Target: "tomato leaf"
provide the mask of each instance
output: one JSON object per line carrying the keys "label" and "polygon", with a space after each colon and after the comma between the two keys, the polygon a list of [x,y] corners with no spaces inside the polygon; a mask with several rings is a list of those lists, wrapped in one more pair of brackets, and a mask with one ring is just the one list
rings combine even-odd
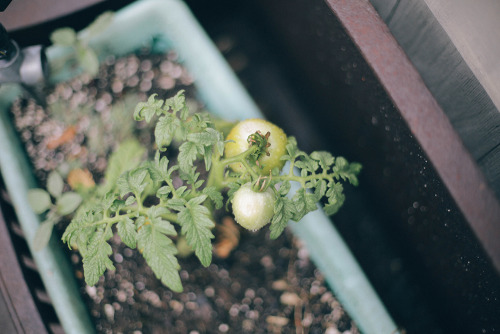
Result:
{"label": "tomato leaf", "polygon": [[270,236],[271,239],[277,239],[282,233],[286,227],[288,223],[293,217],[296,213],[294,203],[289,198],[282,196],[278,196],[275,203],[274,208],[274,215],[271,221],[270,230],[271,231]]}
{"label": "tomato leaf", "polygon": [[95,285],[98,281],[100,276],[102,276],[106,269],[112,270],[116,269],[109,257],[112,253],[111,247],[107,241],[112,235],[110,229],[106,229],[104,230],[98,230],[91,238],[87,248],[87,252],[83,253],[83,264],[85,280],[88,285],[91,286]]}
{"label": "tomato leaf", "polygon": [[123,242],[129,247],[133,249],[137,248],[136,247],[137,239],[137,234],[135,225],[132,219],[128,218],[129,217],[125,217],[120,221],[118,222],[117,226],[117,230],[118,234]]}
{"label": "tomato leaf", "polygon": [[145,120],[149,123],[154,115],[162,113],[162,107],[164,103],[164,100],[156,98],[158,94],[153,94],[148,98],[147,102],[142,102],[138,103],[135,109],[134,114],[134,119],[138,121]]}
{"label": "tomato leaf", "polygon": [[202,192],[206,195],[214,202],[216,210],[222,208],[223,204],[223,198],[222,194],[218,191],[217,190],[215,186],[208,186],[210,187],[205,187]]}
{"label": "tomato leaf", "polygon": [[164,284],[174,291],[179,292],[183,290],[182,285],[178,271],[179,271],[180,267],[176,258],[177,250],[171,239],[161,232],[162,227],[158,226],[158,221],[154,220],[149,224],[143,224],[137,235],[138,248],[142,251],[142,255],[157,277]]}
{"label": "tomato leaf", "polygon": [[209,217],[210,213],[208,209],[200,204],[206,199],[206,195],[201,195],[203,196],[196,197],[188,201],[183,209],[181,209],[178,215],[179,224],[181,225],[181,233],[186,236],[186,239],[188,243],[194,250],[201,263],[206,267],[211,263],[212,255],[212,247],[211,240],[214,236],[211,231],[211,230],[215,225]]}

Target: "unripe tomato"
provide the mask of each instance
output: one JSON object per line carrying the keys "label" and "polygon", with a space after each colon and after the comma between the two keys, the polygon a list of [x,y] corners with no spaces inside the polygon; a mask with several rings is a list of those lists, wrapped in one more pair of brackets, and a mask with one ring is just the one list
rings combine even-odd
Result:
{"label": "unripe tomato", "polygon": [[[279,159],[286,154],[287,137],[283,130],[272,123],[262,119],[249,119],[240,122],[234,126],[228,135],[226,140],[231,140],[235,142],[228,142],[225,147],[225,157],[233,157],[247,150],[250,146],[247,140],[249,136],[258,131],[263,135],[270,133],[268,140],[269,146],[267,149],[268,155],[264,153],[258,159],[259,165],[263,167],[259,172],[263,175],[268,175],[269,171],[277,167],[281,169],[285,162]],[[236,172],[245,173],[245,167],[240,163],[234,163],[229,166]]]}
{"label": "unripe tomato", "polygon": [[262,192],[257,192],[252,189],[251,183],[247,183],[243,185],[236,191],[232,200],[232,207],[236,222],[248,230],[255,231],[261,228],[270,222],[274,214],[275,196],[273,190],[269,188]]}

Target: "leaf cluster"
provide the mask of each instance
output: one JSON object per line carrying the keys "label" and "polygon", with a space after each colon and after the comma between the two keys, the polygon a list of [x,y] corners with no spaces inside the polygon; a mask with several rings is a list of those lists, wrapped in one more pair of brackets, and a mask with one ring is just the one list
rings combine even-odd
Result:
{"label": "leaf cluster", "polygon": [[[295,138],[289,136],[286,148],[286,154],[280,158],[290,165],[288,173],[282,174],[276,169],[268,176],[259,175],[251,166],[257,145],[250,145],[248,150],[235,157],[224,158],[225,136],[216,127],[217,122],[205,113],[190,113],[187,107],[184,92],[180,92],[165,101],[152,94],[147,101],[138,103],[134,112],[135,120],[154,123],[156,153],[152,158],[145,157],[147,151],[135,141],[124,141],[110,158],[105,175],[105,180],[79,208],[61,239],[70,247],[77,248],[82,256],[86,283],[93,286],[107,269],[115,269],[109,257],[112,252],[109,242],[115,232],[128,247],[138,249],[159,279],[174,291],[182,291],[179,269],[177,243],[187,243],[203,266],[208,266],[212,261],[213,211],[228,205],[235,192],[245,183],[252,181],[257,192],[272,187],[275,194],[274,215],[270,224],[271,237],[276,238],[281,234],[290,220],[299,221],[308,213],[318,208],[318,202],[323,202],[325,213],[330,214],[337,212],[345,199],[341,180],[357,186],[361,166],[326,152],[314,152],[309,155],[298,149]],[[236,161],[248,167],[247,172],[230,172],[228,166]],[[258,141],[261,149],[268,148],[267,134],[257,138],[249,138],[253,142]],[[177,159],[169,160],[166,153],[175,144],[178,150]],[[199,178],[202,172],[208,172],[208,178]]]}
{"label": "leaf cluster", "polygon": [[[135,120],[151,122],[153,118],[158,118],[155,127],[155,141],[157,149],[154,159],[143,161],[144,150],[137,144],[125,143],[111,156],[106,173],[106,182],[101,186],[98,197],[82,206],[64,233],[63,240],[71,247],[77,248],[82,253],[86,283],[93,286],[105,270],[114,268],[109,258],[111,251],[108,241],[113,235],[114,228],[126,246],[132,248],[138,248],[158,278],[174,291],[181,291],[182,287],[178,273],[179,265],[176,257],[177,251],[175,241],[181,237],[185,239],[203,266],[209,266],[212,256],[213,223],[211,208],[222,208],[223,200],[222,194],[213,187],[202,187],[205,181],[200,179],[200,173],[194,165],[195,160],[204,159],[206,170],[210,170],[212,155],[221,156],[224,148],[223,135],[215,129],[207,114],[189,114],[183,92],[181,91],[175,96],[166,100],[157,99],[156,95],[151,96],[148,101],[137,104],[134,114]],[[177,163],[172,162],[163,154],[174,140],[180,143]],[[173,185],[176,178],[181,179],[184,185],[178,186]]]}
{"label": "leaf cluster", "polygon": [[[344,203],[343,185],[340,181],[348,181],[355,186],[359,184],[357,176],[361,170],[361,165],[357,163],[349,163],[345,158],[332,156],[329,152],[321,151],[313,151],[310,155],[300,150],[294,137],[289,137],[286,147],[287,154],[280,158],[287,161],[290,167],[287,175],[280,175],[278,170],[273,170],[274,180],[273,185],[278,185],[276,193],[275,214],[271,222],[271,238],[277,238],[283,231],[289,221],[299,221],[308,213],[317,209],[320,202],[324,202],[323,210],[328,216],[336,213]],[[293,190],[291,184],[293,182],[299,185],[298,189]]]}

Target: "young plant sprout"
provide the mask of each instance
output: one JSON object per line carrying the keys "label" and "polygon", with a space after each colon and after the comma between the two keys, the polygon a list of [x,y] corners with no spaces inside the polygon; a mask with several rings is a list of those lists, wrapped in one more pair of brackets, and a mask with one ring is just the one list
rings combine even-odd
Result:
{"label": "young plant sprout", "polygon": [[[166,100],[158,99],[155,94],[137,105],[134,116],[137,121],[155,122],[155,154],[153,159],[144,158],[145,150],[135,143],[124,143],[110,158],[104,184],[97,186],[91,194],[86,196],[61,238],[69,247],[78,249],[82,256],[86,284],[93,286],[106,269],[114,270],[110,257],[112,251],[108,241],[115,231],[129,248],[138,248],[157,277],[173,291],[182,291],[176,243],[179,240],[187,241],[202,265],[207,266],[211,263],[214,222],[214,211],[224,208],[232,211],[238,224],[250,230],[257,230],[270,223],[270,237],[278,238],[290,220],[299,221],[309,212],[318,209],[317,202],[323,203],[323,209],[329,216],[338,211],[344,201],[342,180],[357,186],[361,165],[325,152],[314,152],[309,155],[299,150],[295,139],[287,136],[278,126],[264,120],[253,119],[236,123],[226,139],[217,126],[218,122],[206,113],[191,114],[186,106],[184,94],[182,90],[175,96]],[[176,161],[170,161],[165,153],[174,141],[179,148]],[[199,179],[203,168],[209,174],[205,179]],[[291,192],[291,183],[298,184],[298,190]],[[181,179],[184,184],[178,185],[173,178]]]}

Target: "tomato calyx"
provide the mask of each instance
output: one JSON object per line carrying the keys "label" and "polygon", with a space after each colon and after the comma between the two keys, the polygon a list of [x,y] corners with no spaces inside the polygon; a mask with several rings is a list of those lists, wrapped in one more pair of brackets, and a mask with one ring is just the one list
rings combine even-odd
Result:
{"label": "tomato calyx", "polygon": [[248,136],[247,141],[249,143],[249,147],[256,146],[257,148],[249,157],[250,163],[255,164],[258,168],[262,169],[259,162],[259,158],[264,154],[269,157],[270,153],[268,149],[271,145],[268,140],[271,134],[269,131],[264,136],[259,129],[258,131]]}

